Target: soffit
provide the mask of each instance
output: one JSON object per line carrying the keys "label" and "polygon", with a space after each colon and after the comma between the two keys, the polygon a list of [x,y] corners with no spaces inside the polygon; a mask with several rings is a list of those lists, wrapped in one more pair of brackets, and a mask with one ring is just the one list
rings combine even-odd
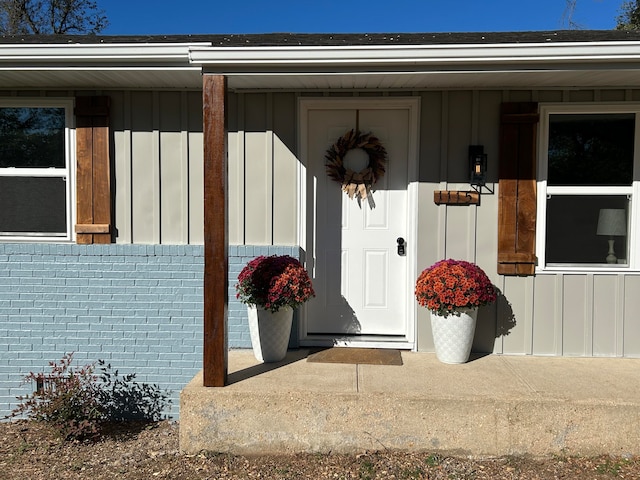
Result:
{"label": "soffit", "polygon": [[28,69],[19,70],[11,69],[0,69],[0,89],[6,90],[19,89],[92,89],[202,89],[202,70],[198,67],[178,69],[168,69],[164,68],[152,69],[124,69],[118,68],[106,69],[102,68],[88,69],[42,69],[36,67]]}
{"label": "soffit", "polygon": [[[551,70],[465,71],[322,73],[228,73],[228,85],[231,90],[339,90],[343,89],[354,90],[382,89],[389,90],[440,89],[504,89],[589,88],[637,88],[640,69],[633,68],[622,70],[601,69],[595,70]],[[27,71],[0,70],[0,89],[162,89],[201,89],[202,79],[200,68],[175,70],[104,70],[100,69],[90,70],[61,71],[32,69]]]}

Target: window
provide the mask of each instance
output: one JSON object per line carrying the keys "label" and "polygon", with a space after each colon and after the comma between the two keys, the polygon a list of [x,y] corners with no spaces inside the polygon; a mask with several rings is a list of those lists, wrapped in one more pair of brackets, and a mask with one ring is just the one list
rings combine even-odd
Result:
{"label": "window", "polygon": [[602,269],[619,270],[639,267],[635,249],[636,227],[634,202],[638,199],[638,175],[640,171],[637,152],[640,121],[640,106],[618,105],[564,105],[542,105],[541,112],[540,158],[538,182],[538,224],[537,241],[538,268],[549,270],[565,269],[586,270]]}
{"label": "window", "polygon": [[0,240],[44,240],[72,240],[72,164],[73,148],[71,127],[73,100],[61,99],[13,99],[0,99],[0,206]]}

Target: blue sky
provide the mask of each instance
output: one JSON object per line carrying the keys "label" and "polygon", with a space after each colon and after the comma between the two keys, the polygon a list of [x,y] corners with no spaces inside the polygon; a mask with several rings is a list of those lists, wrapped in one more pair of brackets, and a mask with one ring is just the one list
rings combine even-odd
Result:
{"label": "blue sky", "polygon": [[[106,10],[111,25],[102,33],[114,35],[145,34],[265,33],[278,32],[307,33],[369,33],[499,31],[556,30],[567,26],[563,22],[566,0],[303,0],[99,0],[100,7]],[[614,29],[622,0],[577,0],[572,21],[587,29]]]}

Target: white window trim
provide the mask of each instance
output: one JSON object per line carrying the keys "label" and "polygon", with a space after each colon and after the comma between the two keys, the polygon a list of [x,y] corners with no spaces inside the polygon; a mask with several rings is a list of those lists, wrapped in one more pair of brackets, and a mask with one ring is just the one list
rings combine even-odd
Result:
{"label": "white window trim", "polygon": [[75,103],[74,98],[68,97],[6,97],[0,99],[0,108],[39,107],[56,107],[65,109],[65,168],[0,168],[1,176],[20,176],[59,177],[66,178],[66,208],[67,228],[64,236],[40,235],[36,234],[26,236],[22,235],[0,234],[0,242],[36,242],[40,243],[47,242],[75,242],[74,226],[76,222],[76,193],[75,189],[76,157],[76,142],[74,109]]}
{"label": "white window trim", "polygon": [[[640,103],[613,103],[549,103],[540,105],[540,125],[538,143],[536,245],[536,253],[538,261],[535,273],[586,272],[592,272],[617,274],[629,272],[640,272],[640,257],[637,250],[640,224],[640,209],[637,205],[640,200]],[[549,115],[554,114],[605,114],[608,113],[636,113],[634,152],[634,179],[631,186],[615,186],[593,187],[569,186],[547,186]],[[546,215],[547,195],[562,193],[600,195],[630,195],[632,199],[630,207],[629,220],[629,256],[627,265],[562,265],[546,266],[545,261]]]}

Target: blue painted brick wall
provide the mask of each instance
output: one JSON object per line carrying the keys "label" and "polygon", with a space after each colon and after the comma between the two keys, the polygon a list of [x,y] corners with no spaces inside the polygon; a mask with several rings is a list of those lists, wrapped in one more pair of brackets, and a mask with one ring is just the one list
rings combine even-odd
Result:
{"label": "blue painted brick wall", "polygon": [[[172,391],[173,406],[168,414],[177,419],[180,391],[202,367],[203,267],[203,247],[195,245],[126,245],[0,244],[0,419],[16,406],[15,397],[32,391],[33,385],[21,385],[21,379],[30,372],[48,371],[48,362],[59,360],[65,353],[74,352],[77,367],[101,359],[110,363],[123,374],[136,373],[137,382],[153,383]],[[232,246],[229,250],[229,348],[250,348],[246,307],[235,300],[235,281],[242,266],[257,255],[286,254],[300,258],[299,247],[272,247]]]}

